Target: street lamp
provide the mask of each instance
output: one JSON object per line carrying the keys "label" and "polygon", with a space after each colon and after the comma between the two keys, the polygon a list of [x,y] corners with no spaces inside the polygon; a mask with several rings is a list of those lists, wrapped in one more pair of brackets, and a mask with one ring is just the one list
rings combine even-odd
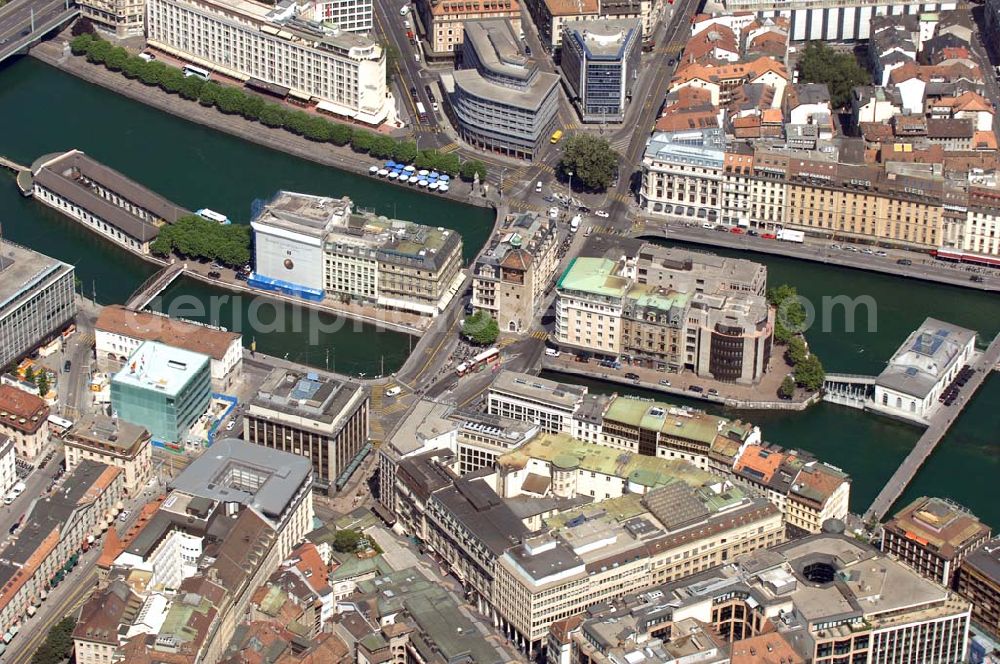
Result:
{"label": "street lamp", "polygon": [[568,171],[569,185],[569,200],[567,206],[570,211],[572,208],[572,179],[574,174],[572,170]]}
{"label": "street lamp", "polygon": [[503,186],[504,176],[507,169],[505,167],[501,169],[498,192],[501,199],[502,199],[503,193]]}

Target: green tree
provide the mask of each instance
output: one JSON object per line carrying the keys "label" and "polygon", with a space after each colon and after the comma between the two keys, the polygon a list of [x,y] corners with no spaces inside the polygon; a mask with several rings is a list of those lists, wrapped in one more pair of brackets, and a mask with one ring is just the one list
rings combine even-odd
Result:
{"label": "green tree", "polygon": [[810,391],[817,391],[822,387],[825,377],[825,372],[821,363],[816,355],[810,354],[794,367],[795,381],[797,384]]}
{"label": "green tree", "polygon": [[795,335],[804,331],[807,317],[806,310],[799,297],[795,287],[786,284],[770,289],[767,294],[768,302],[776,309],[774,340],[782,344],[788,344]]}
{"label": "green tree", "polygon": [[258,95],[250,94],[246,94],[241,112],[244,118],[253,121],[259,120],[261,112],[267,104],[264,98]]}
{"label": "green tree", "polygon": [[32,655],[31,664],[60,664],[69,656],[73,643],[72,634],[76,625],[76,620],[71,616],[64,618],[50,629],[46,639]]}
{"label": "green tree", "polygon": [[23,375],[23,380],[28,383],[34,383],[35,377],[35,373],[31,366],[25,368]]}
{"label": "green tree", "polygon": [[796,385],[794,378],[791,376],[785,376],[778,390],[779,396],[788,399],[793,397]]}
{"label": "green tree", "polygon": [[112,71],[121,71],[126,61],[131,57],[126,49],[119,47],[114,47],[108,53],[105,60],[105,66]]}
{"label": "green tree", "polygon": [[499,330],[497,322],[487,312],[480,310],[470,316],[463,322],[461,334],[469,340],[476,344],[485,346],[493,344],[496,340],[499,334]]}
{"label": "green tree", "polygon": [[355,130],[352,134],[350,142],[351,148],[356,152],[363,153],[367,153],[371,148],[375,135],[369,131],[359,130]]}
{"label": "green tree", "polygon": [[590,190],[603,191],[609,186],[615,177],[618,161],[618,155],[611,147],[606,139],[586,134],[575,134],[564,142],[559,163],[559,168],[562,174],[568,177],[569,172],[573,172],[573,181]]}
{"label": "green tree", "polygon": [[162,63],[154,61],[146,63],[140,73],[139,78],[144,84],[151,86],[158,86],[166,75],[168,67]]}
{"label": "green tree", "polygon": [[127,78],[134,79],[140,78],[142,74],[145,70],[148,63],[137,57],[129,57],[122,66],[122,72]]}
{"label": "green tree", "polygon": [[245,102],[245,94],[238,88],[230,86],[221,86],[216,97],[216,107],[222,112],[226,114],[235,114],[242,113]]}
{"label": "green tree", "polygon": [[[458,176],[461,166],[460,159],[456,153],[452,152],[453,153],[441,154],[438,160],[437,166],[437,170],[446,173],[451,176]],[[483,172],[481,175],[481,180],[485,180],[485,165],[483,165]]]}
{"label": "green tree", "polygon": [[415,167],[419,169],[426,169],[431,170],[436,169],[439,157],[439,153],[435,150],[424,150],[419,152],[414,162]]}
{"label": "green tree", "polygon": [[304,134],[310,120],[310,116],[303,111],[299,110],[287,112],[284,128],[292,132],[300,135]]}
{"label": "green tree", "polygon": [[417,145],[414,141],[397,141],[394,146],[391,155],[394,160],[401,163],[408,164],[415,160],[419,152]]}
{"label": "green tree", "polygon": [[188,85],[187,81],[192,78],[199,80],[194,77],[185,77],[181,71],[172,67],[167,67],[163,72],[160,82],[160,87],[165,91],[171,94],[177,94]]}
{"label": "green tree", "polygon": [[75,37],[80,36],[89,35],[94,36],[94,28],[92,22],[86,17],[80,17],[73,25],[71,31],[71,35]]}
{"label": "green tree", "polygon": [[829,90],[832,106],[836,109],[846,106],[850,100],[851,91],[857,86],[870,84],[871,78],[867,70],[860,65],[851,52],[839,53],[822,42],[809,42],[802,52],[798,65],[801,82],[826,84]]}
{"label": "green tree", "polygon": [[800,336],[795,336],[790,339],[787,346],[786,355],[789,363],[794,367],[801,363],[809,354],[808,350],[804,341]]}
{"label": "green tree", "polygon": [[194,76],[185,77],[181,72],[180,75],[180,82],[177,89],[178,94],[185,99],[194,101],[199,99],[202,89],[206,82]]}
{"label": "green tree", "polygon": [[461,164],[459,172],[462,179],[468,181],[473,181],[477,173],[481,182],[485,181],[487,172],[485,164],[478,160],[468,160]]}
{"label": "green tree", "polygon": [[284,127],[288,113],[284,108],[274,103],[264,105],[260,112],[260,122],[270,127]]}
{"label": "green tree", "polygon": [[40,395],[45,396],[49,391],[51,386],[48,374],[46,371],[40,371],[35,379],[35,385],[38,387]]}
{"label": "green tree", "polygon": [[113,48],[110,43],[102,39],[94,39],[87,51],[87,61],[97,64],[103,64]]}
{"label": "green tree", "polygon": [[346,529],[337,531],[332,544],[333,550],[343,553],[352,553],[358,550],[358,544],[362,536],[360,532],[350,529]]}
{"label": "green tree", "polygon": [[94,35],[87,33],[74,37],[70,42],[70,48],[72,53],[78,56],[86,54],[89,50],[95,39]]}
{"label": "green tree", "polygon": [[333,124],[321,117],[317,116],[311,116],[305,126],[303,135],[311,140],[322,142],[328,141],[332,135]]}
{"label": "green tree", "polygon": [[209,81],[210,82],[204,82],[199,93],[198,101],[202,106],[209,107],[216,105],[223,88],[217,83]]}
{"label": "green tree", "polygon": [[369,151],[370,155],[378,159],[386,159],[392,157],[394,149],[396,145],[396,141],[390,137],[385,135],[376,135],[373,139]]}
{"label": "green tree", "polygon": [[399,51],[393,43],[390,42],[382,45],[386,58],[385,76],[387,85],[394,79],[396,71],[398,71],[398,64],[400,56]]}
{"label": "green tree", "polygon": [[332,126],[329,140],[336,145],[341,146],[346,145],[352,141],[353,131],[351,127],[347,125],[338,123],[334,123]]}

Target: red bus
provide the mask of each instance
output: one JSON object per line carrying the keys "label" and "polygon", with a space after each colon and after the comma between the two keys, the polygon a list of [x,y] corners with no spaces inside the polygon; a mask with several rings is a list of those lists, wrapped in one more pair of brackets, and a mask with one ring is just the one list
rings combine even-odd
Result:
{"label": "red bus", "polygon": [[463,376],[469,373],[477,371],[484,366],[496,366],[501,360],[499,348],[493,347],[480,353],[468,362],[460,364],[456,368],[456,375]]}

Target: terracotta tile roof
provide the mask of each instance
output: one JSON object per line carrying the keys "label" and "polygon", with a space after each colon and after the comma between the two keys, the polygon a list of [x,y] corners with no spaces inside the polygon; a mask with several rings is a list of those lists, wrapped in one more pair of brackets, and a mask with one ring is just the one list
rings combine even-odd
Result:
{"label": "terracotta tile roof", "polygon": [[356,661],[351,650],[342,639],[331,633],[322,633],[315,640],[316,645],[300,656],[288,651],[282,654],[275,664],[343,664]]}
{"label": "terracotta tile roof", "polygon": [[678,84],[697,79],[713,82],[741,79],[751,82],[768,72],[773,72],[787,80],[789,76],[785,66],[769,57],[762,57],[750,62],[731,63],[715,66],[690,63],[676,71],[671,85]]}
{"label": "terracotta tile roof", "polygon": [[822,505],[845,481],[845,476],[820,463],[803,466],[796,477],[790,492]]}
{"label": "terracotta tile roof", "polygon": [[718,126],[718,118],[714,112],[687,112],[663,116],[656,121],[655,125],[656,131],[663,131],[667,132],[716,127]]}
{"label": "terracotta tile roof", "polygon": [[775,108],[771,108],[769,109],[765,109],[762,114],[762,121],[765,123],[783,123],[783,115],[781,109]]}
{"label": "terracotta tile roof", "polygon": [[805,660],[780,633],[770,632],[732,643],[731,664],[805,664]]}
{"label": "terracotta tile roof", "polygon": [[152,501],[143,505],[136,520],[126,533],[124,538],[119,537],[115,528],[109,528],[108,532],[105,537],[101,554],[96,564],[103,569],[109,569],[117,557],[131,544],[157,511],[166,497],[162,495]]}
{"label": "terracotta tile roof", "polygon": [[555,639],[557,643],[565,645],[570,642],[570,634],[582,624],[583,620],[583,615],[577,615],[552,622],[550,626],[550,635]]}
{"label": "terracotta tile roof", "polygon": [[975,131],[972,140],[972,149],[979,150],[998,150],[998,142],[995,132],[986,130],[988,131]]}
{"label": "terracotta tile roof", "polygon": [[525,271],[530,267],[532,260],[531,255],[522,249],[519,248],[509,251],[500,264],[502,268]]}
{"label": "terracotta tile roof", "polygon": [[684,50],[684,59],[689,62],[702,60],[711,54],[715,48],[739,55],[739,48],[736,33],[726,25],[715,24],[689,39]]}
{"label": "terracotta tile roof", "polygon": [[320,555],[316,546],[310,542],[305,542],[293,551],[292,556],[300,559],[296,566],[308,579],[314,589],[318,589],[329,585],[328,578],[328,570]]}
{"label": "terracotta tile roof", "polygon": [[920,65],[910,62],[892,70],[889,81],[895,85],[914,78],[927,82],[934,80],[955,81],[964,78],[973,81],[982,81],[982,74],[980,68],[976,65],[971,66],[959,61],[945,65]]}
{"label": "terracotta tile roof", "polygon": [[955,98],[954,110],[957,112],[966,111],[981,111],[994,112],[993,105],[988,100],[978,93],[971,91],[967,91]]}
{"label": "terracotta tile roof", "polygon": [[0,425],[11,428],[26,434],[35,434],[41,427],[46,425],[50,410],[45,401],[38,396],[9,385],[0,385]]}
{"label": "terracotta tile roof", "polygon": [[735,465],[734,470],[738,472],[746,470],[752,471],[752,477],[763,483],[768,483],[780,466],[785,457],[784,454],[766,449],[759,445],[752,445],[747,447]]}
{"label": "terracotta tile roof", "polygon": [[172,346],[208,355],[217,360],[221,360],[232,342],[242,335],[195,324],[176,320],[159,315],[146,312],[135,312],[118,305],[103,307],[95,325],[96,330],[103,331],[142,340],[152,340]]}

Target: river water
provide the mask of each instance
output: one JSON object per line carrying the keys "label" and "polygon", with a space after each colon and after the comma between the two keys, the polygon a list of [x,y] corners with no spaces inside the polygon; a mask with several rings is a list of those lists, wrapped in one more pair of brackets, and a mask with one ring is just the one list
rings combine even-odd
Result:
{"label": "river water", "polygon": [[[462,233],[468,260],[488,237],[493,212],[421,194],[291,157],[190,123],[90,85],[27,57],[0,68],[0,153],[25,164],[45,153],[79,148],[187,208],[209,207],[247,224],[252,201],[284,189],[336,196],[347,194],[359,205],[422,223],[452,228]],[[1000,298],[978,292],[763,255],[753,257],[769,266],[769,284],[791,283],[822,312],[824,297],[846,296],[859,303],[853,331],[847,331],[842,307],[806,332],[812,349],[820,355],[829,371],[877,374],[893,351],[927,315],[974,328],[990,338],[1000,330]],[[789,448],[805,449],[849,472],[853,476],[852,508],[862,512],[921,434],[916,427],[823,403],[803,413],[727,412],[759,424],[767,440]],[[241,330],[259,351],[349,373],[372,375],[395,370],[406,359],[410,337],[348,322],[336,330],[333,319],[320,317],[321,333],[293,308],[257,297],[260,302],[219,300],[217,322]],[[84,291],[103,303],[122,303],[153,270],[150,266],[41,205],[19,195],[12,176],[0,175],[0,220],[4,236],[75,265]],[[1000,505],[989,486],[1000,470],[997,454],[1000,426],[1000,377],[992,377],[909,488],[904,499],[927,493],[951,497],[968,506],[993,527],[1000,527]],[[190,310],[190,304],[230,295],[199,282],[181,279],[163,294],[164,307],[187,305],[185,316],[207,321],[209,314]],[[592,390],[659,395],[591,382]],[[874,328],[869,330],[863,296],[874,302]],[[260,322],[253,331],[244,327],[252,315]]]}

